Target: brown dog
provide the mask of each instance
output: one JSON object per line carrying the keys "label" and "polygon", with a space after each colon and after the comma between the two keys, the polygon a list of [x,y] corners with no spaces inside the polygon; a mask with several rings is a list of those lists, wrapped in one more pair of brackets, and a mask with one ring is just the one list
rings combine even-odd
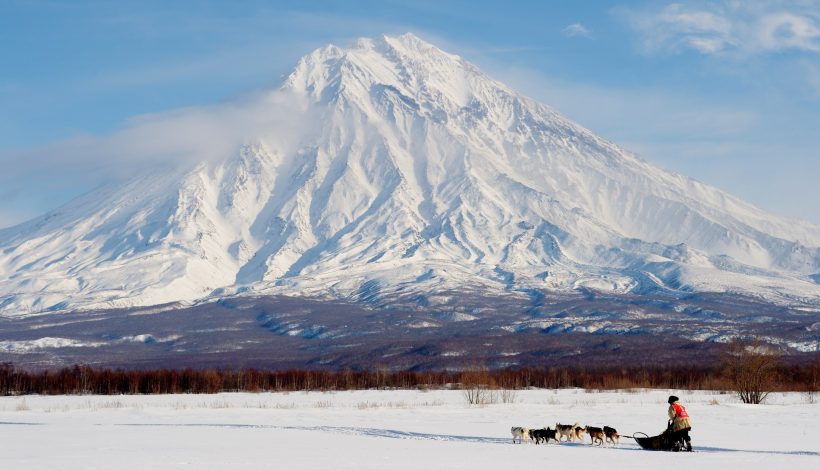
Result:
{"label": "brown dog", "polygon": [[574,429],[575,437],[579,442],[583,442],[584,440],[584,436],[586,433],[586,427],[576,426]]}
{"label": "brown dog", "polygon": [[603,445],[605,435],[603,429],[599,427],[586,426],[585,429],[587,433],[591,439],[591,445],[599,444],[597,445]]}
{"label": "brown dog", "polygon": [[620,436],[616,429],[608,426],[603,426],[603,430],[606,440],[606,442],[611,444],[614,446],[618,445]]}

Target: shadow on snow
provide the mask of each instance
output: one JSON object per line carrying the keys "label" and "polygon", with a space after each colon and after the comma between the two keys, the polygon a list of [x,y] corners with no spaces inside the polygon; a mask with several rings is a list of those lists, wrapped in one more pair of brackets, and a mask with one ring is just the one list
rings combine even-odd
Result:
{"label": "shadow on snow", "polygon": [[[405,439],[456,442],[468,442],[490,444],[512,444],[512,438],[506,438],[454,435],[414,432],[377,428],[330,426],[285,426],[267,425],[204,423],[175,424],[169,423],[163,424],[133,423],[131,424],[121,424],[117,426],[142,426],[195,427],[246,428],[272,429],[306,431],[315,431],[349,435],[355,435],[396,439]],[[696,452],[710,453],[735,452],[754,454],[791,455],[820,456],[820,452],[804,451],[752,450],[697,446]],[[603,447],[612,450],[635,451],[646,451],[636,445],[631,446]],[[584,444],[566,442],[559,445],[565,447],[588,447]],[[38,424],[36,423],[0,423],[1,424]],[[555,443],[548,446],[555,446]]]}

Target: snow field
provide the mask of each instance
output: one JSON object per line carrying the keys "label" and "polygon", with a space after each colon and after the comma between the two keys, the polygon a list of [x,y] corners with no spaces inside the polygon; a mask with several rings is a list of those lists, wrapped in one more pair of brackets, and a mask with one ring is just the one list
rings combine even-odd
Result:
{"label": "snow field", "polygon": [[[460,391],[370,390],[345,392],[239,393],[208,395],[116,396],[33,396],[0,398],[0,468],[122,469],[139,468],[287,468],[380,469],[453,468],[460,469],[533,468],[559,464],[582,468],[658,468],[681,464],[707,468],[768,468],[787,464],[789,469],[816,468],[820,465],[818,406],[811,395],[795,393],[773,395],[766,406],[741,405],[732,395],[701,391],[643,391],[526,390],[515,393],[515,402],[469,407]],[[512,444],[510,426],[553,427],[556,422],[614,426],[625,436],[640,430],[654,436],[665,427],[666,398],[671,392],[682,398],[694,420],[693,443],[696,454],[641,451],[630,439],[623,439],[619,448],[602,448],[576,443],[541,445]]]}

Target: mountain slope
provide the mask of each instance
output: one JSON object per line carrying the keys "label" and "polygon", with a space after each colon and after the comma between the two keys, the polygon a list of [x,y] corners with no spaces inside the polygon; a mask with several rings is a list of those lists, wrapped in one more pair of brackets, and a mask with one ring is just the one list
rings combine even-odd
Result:
{"label": "mountain slope", "polygon": [[529,289],[587,289],[626,293],[710,291],[740,292],[786,302],[820,304],[820,227],[777,217],[716,189],[651,165],[543,106],[486,77],[472,65],[409,34],[397,38],[363,39],[347,50],[329,45],[303,58],[281,86],[253,103],[238,104],[238,112],[280,114],[294,111],[275,104],[284,95],[308,122],[297,131],[273,128],[245,138],[247,143],[230,156],[148,172],[122,184],[102,188],[42,217],[0,232],[0,312],[10,315],[34,311],[153,304],[245,292],[262,292],[347,297],[365,300],[418,295],[421,302],[444,288],[503,293]]}

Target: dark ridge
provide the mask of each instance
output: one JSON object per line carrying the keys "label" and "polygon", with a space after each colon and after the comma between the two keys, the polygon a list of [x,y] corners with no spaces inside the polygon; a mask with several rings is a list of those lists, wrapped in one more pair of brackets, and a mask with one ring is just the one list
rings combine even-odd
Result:
{"label": "dark ridge", "polygon": [[[546,388],[623,389],[646,388],[675,389],[732,390],[731,382],[718,367],[689,366],[664,367],[653,365],[600,368],[522,368],[494,370],[479,367],[458,371],[443,371],[390,370],[383,368],[364,370],[289,369],[283,370],[159,369],[133,370],[98,368],[80,365],[55,370],[27,371],[6,362],[0,366],[0,395],[54,394],[154,394],[291,391],[316,390],[405,389],[461,389],[479,386],[494,389]],[[817,391],[819,370],[816,364],[799,366],[780,366],[776,391]]]}
{"label": "dark ridge", "polygon": [[[529,368],[602,368],[656,363],[665,367],[718,364],[726,342],[733,337],[763,337],[782,354],[784,364],[807,364],[820,355],[820,333],[816,330],[817,314],[734,296],[701,295],[682,298],[596,295],[592,301],[580,295],[559,297],[553,293],[534,291],[515,297],[485,297],[448,292],[453,304],[425,305],[416,297],[392,299],[389,306],[288,297],[234,297],[183,308],[172,306],[51,313],[18,318],[0,318],[0,362],[10,362],[27,370],[52,370],[77,364],[114,369],[244,369],[273,370],[313,368],[367,370],[382,367],[392,370],[462,370],[478,363],[490,369]],[[70,341],[71,347],[50,347],[42,338],[60,338]]]}

